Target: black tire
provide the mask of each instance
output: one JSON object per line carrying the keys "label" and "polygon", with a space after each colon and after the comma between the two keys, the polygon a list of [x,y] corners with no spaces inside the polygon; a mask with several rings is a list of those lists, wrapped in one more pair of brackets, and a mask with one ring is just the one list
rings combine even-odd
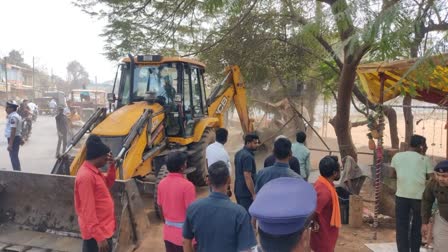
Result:
{"label": "black tire", "polygon": [[159,219],[161,219],[161,215],[159,207],[157,203],[157,198],[158,200],[157,194],[158,190],[158,186],[161,180],[167,176],[168,175],[168,171],[166,165],[163,165],[157,175],[155,184],[154,193],[154,207],[156,214]]}
{"label": "black tire", "polygon": [[199,142],[190,144],[188,147],[190,155],[189,154],[188,166],[197,168],[195,171],[187,175],[188,179],[196,186],[205,186],[206,184],[207,169],[206,158],[206,150],[207,146],[215,141],[216,137],[214,129],[210,128],[206,128]]}

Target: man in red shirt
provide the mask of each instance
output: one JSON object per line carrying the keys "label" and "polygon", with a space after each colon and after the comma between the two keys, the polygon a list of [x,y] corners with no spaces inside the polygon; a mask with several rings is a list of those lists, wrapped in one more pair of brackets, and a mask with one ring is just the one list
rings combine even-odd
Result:
{"label": "man in red shirt", "polygon": [[311,234],[311,247],[314,252],[333,252],[335,248],[341,221],[338,198],[333,182],[340,179],[340,165],[336,156],[326,156],[319,162],[319,170],[321,175],[315,183],[314,187],[317,193],[317,204],[315,212],[315,218],[319,226],[319,230]]}
{"label": "man in red shirt", "polygon": [[183,173],[187,166],[187,154],[180,151],[175,151],[167,155],[166,165],[169,172],[168,176],[161,180],[158,186],[157,197],[157,203],[159,206],[162,218],[165,223],[163,231],[163,237],[166,249],[167,252],[183,252],[183,244],[182,229],[186,216],[186,212],[189,205],[195,200],[196,196],[195,188],[193,184],[185,178]]}
{"label": "man in red shirt", "polygon": [[[78,171],[75,181],[74,197],[75,203],[75,209],[78,216],[78,221],[83,242],[83,252],[103,252],[112,251],[112,237],[114,233],[116,224],[114,210],[114,203],[109,190],[114,183],[116,176],[116,171],[112,155],[108,146],[105,145],[98,136],[92,135],[86,140],[86,159]],[[107,164],[109,163],[107,176],[104,176],[99,169]]]}

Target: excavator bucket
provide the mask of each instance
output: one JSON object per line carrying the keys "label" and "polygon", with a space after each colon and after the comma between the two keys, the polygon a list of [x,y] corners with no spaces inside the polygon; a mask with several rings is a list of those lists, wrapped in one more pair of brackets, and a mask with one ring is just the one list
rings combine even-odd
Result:
{"label": "excavator bucket", "polygon": [[[59,175],[36,174],[11,171],[0,171],[0,251],[82,251],[82,242],[74,206],[74,177]],[[114,200],[117,227],[113,237],[114,245],[113,251],[132,251],[136,249],[149,230],[149,220],[144,211],[144,207],[136,184],[134,180],[121,181],[117,180],[111,190],[111,194]]]}

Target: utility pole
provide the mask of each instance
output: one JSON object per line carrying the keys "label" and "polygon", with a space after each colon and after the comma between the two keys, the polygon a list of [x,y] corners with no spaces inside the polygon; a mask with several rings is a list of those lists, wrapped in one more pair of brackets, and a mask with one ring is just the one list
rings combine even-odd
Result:
{"label": "utility pole", "polygon": [[7,58],[5,55],[4,59],[4,63],[5,75],[5,87],[6,99],[9,100],[8,84],[7,69]]}

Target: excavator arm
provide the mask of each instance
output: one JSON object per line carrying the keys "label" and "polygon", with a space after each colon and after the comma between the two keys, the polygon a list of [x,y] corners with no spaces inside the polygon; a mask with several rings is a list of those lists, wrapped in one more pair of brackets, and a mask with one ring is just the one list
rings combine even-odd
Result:
{"label": "excavator arm", "polygon": [[235,65],[225,67],[225,71],[226,77],[212,92],[208,100],[208,112],[209,116],[218,118],[218,123],[219,127],[223,127],[224,123],[224,115],[231,105],[232,100],[234,104],[240,119],[242,129],[245,134],[255,131],[253,125],[254,120],[249,117],[246,94],[246,87],[239,67]]}

